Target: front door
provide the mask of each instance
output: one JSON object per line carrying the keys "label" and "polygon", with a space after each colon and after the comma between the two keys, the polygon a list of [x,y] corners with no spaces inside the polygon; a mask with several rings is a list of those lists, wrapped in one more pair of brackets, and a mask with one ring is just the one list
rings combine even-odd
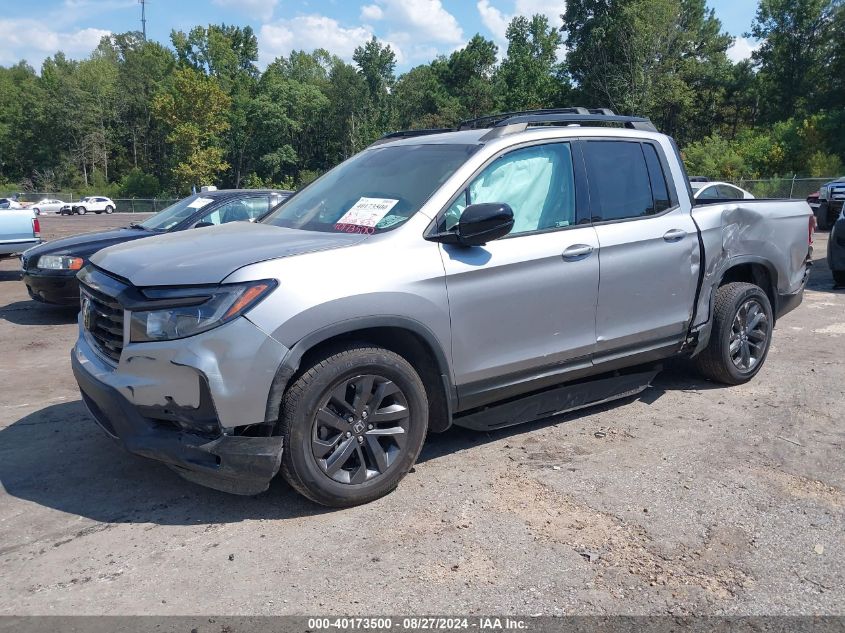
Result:
{"label": "front door", "polygon": [[588,367],[595,342],[595,314],[599,274],[596,232],[591,225],[577,224],[576,199],[587,191],[577,191],[571,143],[549,143],[519,148],[503,154],[486,166],[469,184],[447,211],[441,228],[447,229],[456,222],[466,205],[486,202],[507,203],[514,210],[515,224],[510,235],[481,247],[441,245],[452,324],[452,357],[461,410],[545,386],[570,369]]}

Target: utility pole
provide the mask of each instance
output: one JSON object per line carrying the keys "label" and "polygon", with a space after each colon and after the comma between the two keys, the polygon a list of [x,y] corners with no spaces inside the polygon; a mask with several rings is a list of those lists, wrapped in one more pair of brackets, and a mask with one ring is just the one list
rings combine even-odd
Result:
{"label": "utility pole", "polygon": [[141,13],[142,31],[143,39],[145,42],[147,38],[146,35],[146,27],[145,8],[146,0],[138,0],[142,8]]}

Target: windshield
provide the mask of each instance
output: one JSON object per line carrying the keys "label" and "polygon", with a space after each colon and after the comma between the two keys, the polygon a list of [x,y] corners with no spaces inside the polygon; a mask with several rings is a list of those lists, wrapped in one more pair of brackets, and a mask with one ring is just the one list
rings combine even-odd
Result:
{"label": "windshield", "polygon": [[192,195],[175,203],[159,212],[138,225],[148,230],[159,231],[166,231],[172,228],[192,215],[198,210],[212,203],[214,199],[198,195]]}
{"label": "windshield", "polygon": [[374,233],[396,228],[414,215],[435,191],[479,148],[475,145],[428,144],[376,147],[363,151],[330,171],[287,201],[261,222],[277,226],[325,232]]}

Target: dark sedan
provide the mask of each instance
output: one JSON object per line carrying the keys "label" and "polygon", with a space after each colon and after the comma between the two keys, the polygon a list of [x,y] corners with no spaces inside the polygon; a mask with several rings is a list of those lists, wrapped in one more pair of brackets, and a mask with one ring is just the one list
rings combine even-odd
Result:
{"label": "dark sedan", "polygon": [[181,200],[144,221],[120,229],[80,235],[51,241],[25,251],[22,256],[23,280],[31,297],[36,300],[55,305],[76,306],[79,302],[79,290],[76,273],[87,264],[90,257],[99,250],[117,244],[159,234],[238,221],[257,220],[292,194],[288,191],[266,190],[219,190],[200,193]]}

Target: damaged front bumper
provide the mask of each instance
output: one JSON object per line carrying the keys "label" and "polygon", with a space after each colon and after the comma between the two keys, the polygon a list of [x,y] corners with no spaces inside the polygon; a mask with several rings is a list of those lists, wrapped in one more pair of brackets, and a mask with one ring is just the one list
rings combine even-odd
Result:
{"label": "damaged front bumper", "polygon": [[[186,479],[205,486],[235,494],[254,495],[266,490],[279,469],[283,450],[282,437],[270,435],[274,424],[266,419],[260,401],[266,402],[269,385],[284,348],[261,332],[244,318],[221,327],[238,330],[227,334],[239,343],[237,352],[227,348],[211,333],[168,343],[127,345],[117,366],[104,360],[91,345],[83,328],[71,354],[72,366],[83,400],[92,416],[105,432],[130,452],[162,462]],[[255,372],[244,374],[238,360],[248,357]],[[241,374],[230,375],[229,366],[234,365]],[[224,356],[227,362],[218,364],[218,355]]]}

